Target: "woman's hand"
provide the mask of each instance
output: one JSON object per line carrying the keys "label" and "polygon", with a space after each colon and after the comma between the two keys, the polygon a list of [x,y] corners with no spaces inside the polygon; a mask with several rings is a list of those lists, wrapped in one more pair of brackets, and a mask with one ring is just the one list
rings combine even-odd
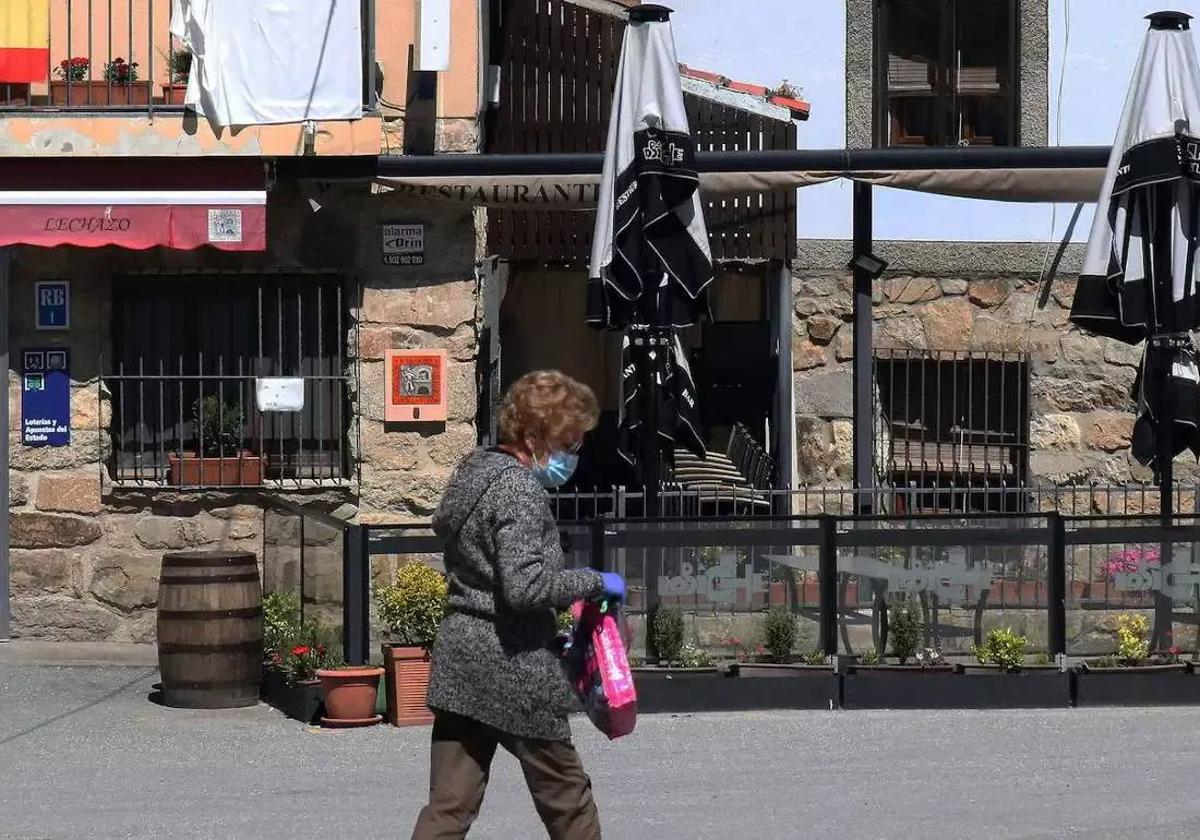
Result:
{"label": "woman's hand", "polygon": [[602,596],[610,600],[621,601],[625,598],[626,592],[626,587],[625,582],[619,574],[611,572],[601,572],[602,584]]}

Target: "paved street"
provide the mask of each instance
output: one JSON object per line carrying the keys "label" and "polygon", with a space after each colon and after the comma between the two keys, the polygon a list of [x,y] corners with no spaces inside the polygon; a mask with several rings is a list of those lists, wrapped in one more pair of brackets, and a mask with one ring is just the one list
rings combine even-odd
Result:
{"label": "paved street", "polygon": [[[1200,803],[1190,794],[1200,774],[1200,711],[1175,709],[1023,712],[840,712],[644,717],[628,740],[609,745],[582,720],[577,723],[580,746],[595,781],[608,839],[730,838],[990,838],[1193,838],[1200,835]],[[222,713],[164,709],[146,700],[157,675],[152,668],[42,666],[0,662],[0,835],[4,838],[195,838],[406,837],[425,793],[425,732],[379,728],[367,731],[313,732],[264,707]],[[543,836],[514,763],[500,759],[474,838],[535,838]]]}

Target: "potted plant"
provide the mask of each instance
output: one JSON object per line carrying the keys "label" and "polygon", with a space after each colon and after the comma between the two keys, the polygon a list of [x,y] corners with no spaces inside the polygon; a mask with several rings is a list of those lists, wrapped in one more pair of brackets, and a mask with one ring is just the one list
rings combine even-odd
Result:
{"label": "potted plant", "polygon": [[1076,669],[1075,703],[1080,706],[1117,705],[1179,705],[1200,703],[1200,680],[1195,679],[1191,665],[1180,660],[1181,650],[1172,644],[1166,651],[1152,653],[1149,638],[1150,620],[1143,612],[1127,612],[1115,616],[1116,655],[1083,662]]}
{"label": "potted plant", "polygon": [[913,600],[903,600],[891,606],[888,619],[889,635],[894,662],[879,661],[869,665],[861,660],[848,664],[843,681],[843,706],[847,708],[926,708],[953,707],[954,703],[945,695],[949,680],[955,677],[954,668],[946,663],[939,650],[921,647],[924,625],[921,611]]}
{"label": "potted plant", "polygon": [[1029,639],[1009,628],[995,628],[988,632],[982,644],[971,647],[978,664],[960,664],[955,666],[958,674],[963,675],[953,684],[959,707],[982,708],[1038,708],[1061,707],[1070,705],[1071,687],[1070,675],[1051,663],[1043,653],[1029,662]]}
{"label": "potted plant", "polygon": [[760,626],[763,643],[758,657],[737,663],[734,667],[741,690],[754,699],[754,708],[787,708],[820,709],[834,708],[840,701],[839,681],[824,651],[817,649],[797,658],[794,652],[800,636],[795,615],[787,608],[773,607],[763,615]]}
{"label": "potted plant", "polygon": [[685,617],[678,607],[658,607],[648,629],[650,646],[657,654],[657,661],[632,669],[638,694],[638,708],[645,712],[697,712],[736,708],[736,688],[732,687],[733,680],[724,679],[725,673],[715,665],[712,655],[696,640],[686,641]]}
{"label": "potted plant", "polygon": [[339,666],[336,633],[316,622],[301,622],[299,597],[292,593],[270,593],[263,598],[263,624],[265,657],[261,699],[293,719],[312,724],[318,723],[324,712],[316,670]]}
{"label": "potted plant", "polygon": [[55,78],[50,83],[50,97],[52,106],[79,106],[89,104],[91,100],[89,87],[90,59],[86,57],[71,57],[62,60],[53,71]]}
{"label": "potted plant", "polygon": [[193,61],[192,52],[186,48],[180,48],[171,51],[167,59],[170,81],[162,85],[164,103],[169,105],[183,106]]}
{"label": "potted plant", "polygon": [[424,563],[413,561],[401,566],[396,572],[391,584],[378,588],[375,595],[378,616],[392,642],[383,645],[388,719],[395,726],[426,725],[432,723],[433,715],[425,703],[431,668],[430,652],[446,609],[447,585],[444,576]]}
{"label": "potted plant", "polygon": [[380,679],[384,674],[384,669],[367,665],[363,666],[340,666],[315,669],[315,676],[319,679],[326,713],[321,718],[322,725],[329,727],[353,727],[376,725],[382,720],[382,715],[375,714]]}
{"label": "potted plant", "polygon": [[104,65],[102,74],[103,84],[93,94],[90,104],[117,105],[148,105],[150,100],[149,86],[139,82],[138,71],[139,64],[117,56]]}
{"label": "potted plant", "polygon": [[218,396],[210,395],[196,401],[193,407],[193,418],[197,449],[189,453],[171,453],[168,458],[170,484],[177,486],[204,486],[208,487],[255,486],[262,483],[262,459],[242,447],[244,423],[244,416],[240,407],[233,403],[224,403]]}

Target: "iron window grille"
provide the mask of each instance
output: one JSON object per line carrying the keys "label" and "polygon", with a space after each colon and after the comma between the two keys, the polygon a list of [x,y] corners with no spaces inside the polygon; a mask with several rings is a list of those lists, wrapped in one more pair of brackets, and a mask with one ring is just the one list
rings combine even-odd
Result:
{"label": "iron window grille", "polygon": [[883,439],[880,452],[883,482],[895,493],[894,508],[918,508],[928,511],[997,511],[1013,505],[1005,490],[1026,486],[1029,471],[1030,363],[1026,353],[885,350],[875,352],[874,369]]}
{"label": "iron window grille", "polygon": [[[113,283],[113,358],[101,384],[101,398],[111,400],[111,454],[107,462],[113,483],[120,486],[317,486],[345,484],[355,474],[348,439],[354,414],[350,406],[348,361],[349,287],[341,277],[322,274],[207,274],[201,275],[117,277]],[[297,411],[260,411],[256,401],[256,383],[265,376],[302,379],[303,407]],[[216,479],[204,469],[177,466],[201,454],[218,462]]]}
{"label": "iron window grille", "polygon": [[878,0],[875,22],[875,141],[877,146],[1017,146],[1019,38],[1017,0]]}

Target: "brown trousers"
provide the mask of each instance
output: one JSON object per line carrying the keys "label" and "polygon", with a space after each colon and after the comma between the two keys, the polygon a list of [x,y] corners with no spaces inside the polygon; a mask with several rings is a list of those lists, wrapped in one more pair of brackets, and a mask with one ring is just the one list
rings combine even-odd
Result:
{"label": "brown trousers", "polygon": [[457,840],[465,837],[480,809],[489,778],[490,766],[499,745],[519,760],[536,808],[552,840],[601,840],[601,830],[589,780],[573,744],[566,742],[519,738],[465,717],[438,712],[433,728],[429,803],[421,810],[412,840]]}

